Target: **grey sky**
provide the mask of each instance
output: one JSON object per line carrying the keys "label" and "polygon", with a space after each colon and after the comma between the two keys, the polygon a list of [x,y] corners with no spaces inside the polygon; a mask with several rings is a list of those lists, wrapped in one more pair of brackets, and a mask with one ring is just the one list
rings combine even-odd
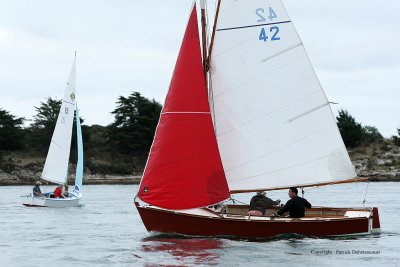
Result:
{"label": "grey sky", "polygon": [[[62,97],[73,59],[74,51],[77,50],[77,95],[82,117],[86,119],[85,123],[89,125],[95,124],[106,125],[113,121],[112,111],[118,96],[126,96],[133,91],[139,91],[145,96],[163,102],[169,83],[192,2],[188,0],[148,0],[144,1],[124,0],[111,1],[101,0],[71,1],[51,0],[18,0],[10,1],[0,0],[0,107],[9,111],[13,114],[31,119],[36,106],[47,97]],[[382,0],[378,2],[370,0],[335,0],[284,0],[285,5],[302,39],[319,78],[329,99],[340,104],[333,106],[335,114],[339,108],[347,109],[361,124],[376,126],[385,137],[392,136],[400,125],[400,90],[398,80],[400,76],[400,16],[400,2],[393,0]],[[208,0],[209,5],[213,10],[214,0]]]}

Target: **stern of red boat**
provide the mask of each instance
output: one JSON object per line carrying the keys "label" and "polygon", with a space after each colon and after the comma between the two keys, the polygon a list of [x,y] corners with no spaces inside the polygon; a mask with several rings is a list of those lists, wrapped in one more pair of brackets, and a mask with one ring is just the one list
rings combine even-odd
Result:
{"label": "stern of red boat", "polygon": [[381,231],[379,215],[378,209],[377,207],[373,207],[372,212],[372,228],[371,232],[374,233],[380,233]]}

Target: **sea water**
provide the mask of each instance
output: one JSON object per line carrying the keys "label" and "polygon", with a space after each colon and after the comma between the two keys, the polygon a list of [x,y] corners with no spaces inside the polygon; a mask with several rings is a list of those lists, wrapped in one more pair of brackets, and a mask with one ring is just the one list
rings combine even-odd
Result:
{"label": "sea water", "polygon": [[[33,186],[5,186],[0,188],[0,266],[195,266],[349,266],[400,266],[400,212],[399,189],[400,183],[368,183],[348,184],[307,189],[305,196],[313,205],[324,206],[353,206],[362,207],[365,198],[365,206],[378,206],[382,231],[379,235],[327,238],[317,238],[289,235],[258,241],[242,239],[208,238],[194,238],[164,235],[150,235],[143,225],[133,202],[138,185],[92,185],[84,186],[83,206],[71,208],[29,208],[21,205],[23,200],[20,196],[31,192]],[[280,199],[284,203],[288,198],[286,190],[268,193],[269,198]],[[236,200],[247,204],[253,194],[235,195]],[[42,187],[42,191],[53,187]]]}

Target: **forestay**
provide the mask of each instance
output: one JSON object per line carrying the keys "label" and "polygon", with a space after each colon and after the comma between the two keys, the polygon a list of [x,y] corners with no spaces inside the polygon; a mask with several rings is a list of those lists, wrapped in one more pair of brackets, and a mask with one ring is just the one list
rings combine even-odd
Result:
{"label": "forestay", "polygon": [[74,117],[74,113],[76,105],[75,98],[76,76],[76,57],[75,59],[70,74],[58,117],[44,167],[41,177],[45,180],[61,184],[66,182],[67,178],[68,166],[72,133],[72,128]]}
{"label": "forestay", "polygon": [[318,80],[301,41],[281,2],[277,0],[263,1],[249,1],[223,0],[221,4],[211,61],[211,73],[215,118],[215,125],[220,152],[230,190],[252,190],[311,184],[351,179],[356,175],[339,132],[328,101]]}

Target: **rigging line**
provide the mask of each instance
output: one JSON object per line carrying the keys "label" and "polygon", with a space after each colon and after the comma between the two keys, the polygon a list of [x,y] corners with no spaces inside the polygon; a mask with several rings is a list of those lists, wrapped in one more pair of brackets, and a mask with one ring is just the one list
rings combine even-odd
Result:
{"label": "rigging line", "polygon": [[226,28],[218,29],[215,31],[222,31],[231,30],[240,29],[256,27],[265,26],[281,24],[289,23],[292,21],[284,21],[280,22],[277,22],[261,24],[252,25],[242,26]]}
{"label": "rigging line", "polygon": [[365,206],[367,193],[368,191],[370,181],[368,180],[366,189],[363,202],[364,208]]}
{"label": "rigging line", "polygon": [[246,204],[248,203],[242,202],[232,197],[230,197],[230,201],[231,199],[234,203],[237,202],[241,204],[247,205]]}

